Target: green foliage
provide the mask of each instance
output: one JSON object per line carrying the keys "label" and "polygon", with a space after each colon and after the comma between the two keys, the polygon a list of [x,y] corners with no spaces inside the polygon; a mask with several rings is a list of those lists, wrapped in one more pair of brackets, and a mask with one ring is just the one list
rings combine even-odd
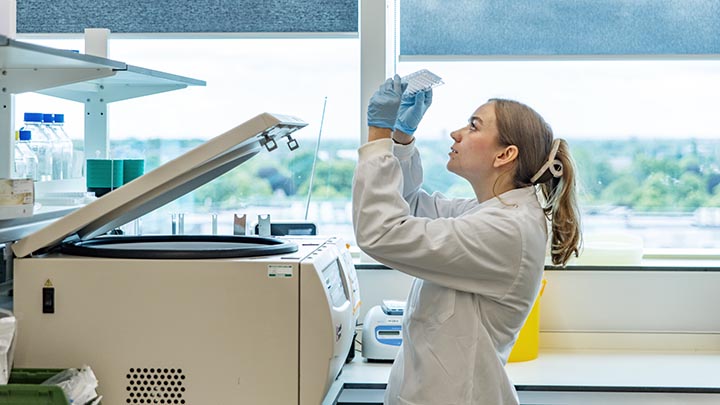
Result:
{"label": "green foliage", "polygon": [[[578,168],[578,172],[582,174],[578,185],[582,195],[588,203],[595,204],[602,201],[601,195],[612,186],[613,180],[613,171],[610,162],[601,159],[598,154],[589,149],[579,149],[573,152],[575,152],[573,157]],[[627,184],[621,187],[630,190],[635,187]],[[628,205],[628,203],[621,203],[618,205]],[[627,179],[631,182],[633,180]]]}
{"label": "green foliage", "polygon": [[610,181],[606,187],[599,189],[597,194],[593,194],[598,197],[592,199],[595,203],[608,204],[619,206],[632,207],[636,198],[636,191],[640,189],[640,184],[637,179],[632,176],[623,176],[613,181]]}
{"label": "green foliage", "polygon": [[241,166],[234,169],[221,177],[202,186],[195,190],[193,196],[196,206],[205,208],[209,212],[214,210],[231,209],[243,206],[251,196],[254,200],[260,197],[272,198],[273,193],[270,184],[266,182],[258,181],[254,174]]}
{"label": "green foliage", "polygon": [[[335,159],[337,160],[318,162],[317,164],[313,187],[313,197],[320,199],[347,199],[351,195],[352,181],[356,162],[344,159]],[[309,177],[307,181],[303,183],[298,190],[298,195],[307,195],[309,183]]]}
{"label": "green foliage", "polygon": [[713,189],[712,193],[707,201],[704,206],[707,207],[716,207],[714,208],[720,207],[720,185],[716,185]]}
{"label": "green foliage", "polygon": [[[613,207],[622,206],[640,212],[691,212],[700,207],[720,207],[720,140],[643,140],[631,138],[626,140],[568,140],[577,166],[581,205],[588,207]],[[228,173],[196,190],[191,197],[194,203],[207,209],[237,208],[247,201],[261,201],[304,200],[307,196],[316,145],[301,143],[301,149],[291,152],[281,146],[270,154],[263,152]],[[347,200],[351,199],[352,179],[356,162],[348,157],[356,156],[357,141],[329,139],[323,141],[316,164],[312,200]],[[436,140],[418,139],[417,144],[423,160],[425,179],[423,186],[428,192],[438,191],[450,197],[473,197],[473,190],[465,180],[447,171],[446,166],[451,141],[447,139]],[[131,139],[112,143],[112,151],[126,151],[126,158],[133,151],[141,151],[146,161],[146,172],[200,144],[201,140],[152,140],[142,141]]]}
{"label": "green foliage", "polygon": [[709,196],[705,188],[705,180],[697,173],[693,171],[685,171],[680,177],[673,191],[675,203],[683,210],[690,211],[705,206],[704,204],[709,200]]}
{"label": "green foliage", "polygon": [[632,207],[641,211],[659,211],[668,210],[672,205],[672,195],[673,181],[666,173],[657,172],[651,174],[641,185],[633,198],[633,202]]}

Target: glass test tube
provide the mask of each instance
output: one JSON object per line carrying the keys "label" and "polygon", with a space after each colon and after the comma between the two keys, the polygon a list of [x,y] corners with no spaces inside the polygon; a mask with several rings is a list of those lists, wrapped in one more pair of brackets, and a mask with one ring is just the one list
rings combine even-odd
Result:
{"label": "glass test tube", "polygon": [[176,236],[178,229],[177,214],[173,214],[175,213],[171,214],[171,234]]}
{"label": "glass test tube", "polygon": [[180,235],[184,235],[184,213],[178,213],[178,234]]}

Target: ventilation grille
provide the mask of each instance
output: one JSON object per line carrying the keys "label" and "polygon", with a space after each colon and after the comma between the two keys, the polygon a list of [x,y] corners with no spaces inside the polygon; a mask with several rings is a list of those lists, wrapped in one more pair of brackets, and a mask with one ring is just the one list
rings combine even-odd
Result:
{"label": "ventilation grille", "polygon": [[187,404],[185,399],[186,385],[186,377],[182,369],[168,368],[130,368],[127,374],[126,400],[125,404],[177,404],[182,405]]}

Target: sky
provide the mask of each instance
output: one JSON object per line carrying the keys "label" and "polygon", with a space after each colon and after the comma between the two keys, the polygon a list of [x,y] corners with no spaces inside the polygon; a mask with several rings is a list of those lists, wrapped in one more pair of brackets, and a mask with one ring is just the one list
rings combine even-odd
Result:
{"label": "sky", "polygon": [[[318,136],[325,106],[322,136],[330,138],[358,138],[361,107],[359,96],[359,41],[355,38],[315,39],[163,39],[157,40],[122,38],[110,40],[108,58],[149,69],[205,80],[208,84],[109,104],[109,132],[112,139],[135,137],[150,138],[211,138],[262,112],[272,112],[293,115],[310,123],[298,136]],[[592,138],[656,137],[667,138],[718,138],[720,130],[720,61],[642,61],[463,61],[400,62],[396,65],[400,75],[426,68],[441,76],[446,84],[435,88],[433,102],[416,135],[436,138],[448,136],[449,132],[463,125],[475,108],[491,97],[513,98],[526,103],[541,113],[552,126],[557,136]],[[35,94],[23,94],[16,97],[16,129],[22,125],[22,112],[66,113],[66,127],[73,137],[82,138],[83,104]],[[58,48],[83,50],[82,40],[44,40],[17,38]]]}

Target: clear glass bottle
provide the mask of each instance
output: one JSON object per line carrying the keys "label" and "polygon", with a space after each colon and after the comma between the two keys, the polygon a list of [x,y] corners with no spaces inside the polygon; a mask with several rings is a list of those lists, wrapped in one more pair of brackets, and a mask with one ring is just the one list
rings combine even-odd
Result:
{"label": "clear glass bottle", "polygon": [[27,170],[26,165],[25,156],[19,144],[19,131],[15,131],[15,141],[13,157],[13,178],[23,178],[27,177]]}
{"label": "clear glass bottle", "polygon": [[38,160],[38,179],[41,181],[53,180],[53,157],[52,142],[53,140],[44,128],[43,121],[43,113],[24,113],[24,125],[21,130],[31,131],[31,139],[29,143],[30,148],[35,154]]}
{"label": "clear glass bottle", "polygon": [[74,147],[72,139],[65,130],[64,125],[64,114],[57,114],[53,114],[53,123],[52,127],[62,148],[62,152],[63,160],[61,166],[61,174],[63,179],[68,179],[73,177],[74,151]]}
{"label": "clear glass bottle", "polygon": [[[16,131],[15,153],[16,171],[16,175],[21,178],[30,178],[36,181],[39,179],[38,170],[38,159],[36,155],[30,147],[31,136],[31,132],[26,130],[19,131]],[[21,156],[22,163],[20,165],[19,160]]]}
{"label": "clear glass bottle", "polygon": [[43,129],[51,141],[52,157],[52,180],[58,180],[63,179],[62,172],[62,168],[65,156],[64,154],[63,145],[59,136],[54,129],[54,121],[53,114],[49,114],[43,113]]}

